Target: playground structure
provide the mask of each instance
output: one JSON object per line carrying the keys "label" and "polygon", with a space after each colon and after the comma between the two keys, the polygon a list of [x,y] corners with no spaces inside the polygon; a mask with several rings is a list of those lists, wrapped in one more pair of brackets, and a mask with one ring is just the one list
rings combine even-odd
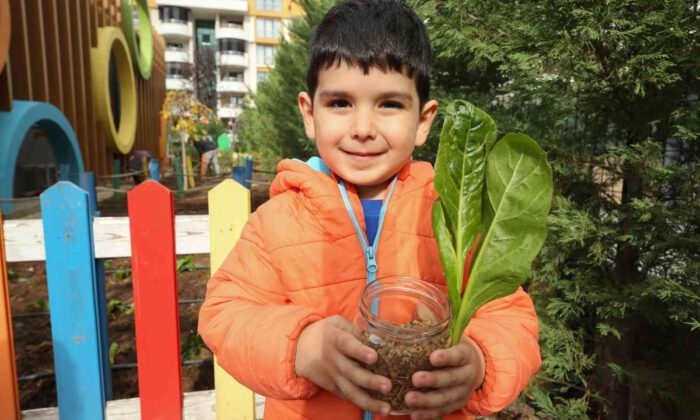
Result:
{"label": "playground structure", "polygon": [[[165,146],[160,112],[165,96],[165,80],[164,41],[151,27],[148,1],[110,0],[0,0],[0,200],[5,214],[11,213],[20,152],[30,130],[41,129],[55,161],[54,173],[61,165],[67,165],[69,179],[77,184],[81,173],[88,171],[100,176],[113,174],[131,150],[146,150],[160,159],[165,158]],[[47,179],[52,176],[47,169]]]}
{"label": "playground structure", "polygon": [[[59,418],[64,419],[157,418],[240,419],[256,419],[254,393],[239,384],[215,364],[215,390],[183,394],[181,383],[181,364],[177,298],[176,255],[210,253],[212,272],[218,267],[236,240],[250,212],[250,191],[232,180],[227,180],[208,192],[209,216],[174,216],[172,191],[153,181],[147,181],[128,193],[128,217],[96,218],[89,193],[68,182],[59,182],[41,194],[42,219],[0,221],[0,412],[9,419],[40,417],[36,410],[20,413],[8,289],[7,262],[46,260]],[[110,401],[111,387],[110,365],[108,360],[105,297],[102,258],[131,257],[132,261],[139,392],[139,399]],[[55,418],[56,408],[38,411]]]}

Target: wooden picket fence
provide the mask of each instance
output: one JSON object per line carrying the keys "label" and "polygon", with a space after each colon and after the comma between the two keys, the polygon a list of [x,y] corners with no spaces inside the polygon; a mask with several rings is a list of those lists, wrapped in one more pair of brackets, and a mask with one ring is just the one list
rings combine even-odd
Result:
{"label": "wooden picket fence", "polygon": [[[56,408],[20,412],[9,299],[7,262],[46,260],[46,266],[59,418],[84,420],[141,418],[146,419],[229,419],[252,420],[256,419],[255,396],[214,363],[215,390],[183,394],[182,388],[177,286],[176,255],[210,253],[211,272],[217,269],[237,239],[250,213],[250,191],[232,180],[225,180],[209,192],[209,215],[174,217],[173,192],[155,181],[147,181],[128,193],[128,217],[94,218],[87,192],[68,182],[59,182],[41,194],[41,220],[0,220],[0,411],[3,419],[38,418],[56,418]],[[107,354],[108,345],[105,294],[102,258],[130,257],[132,265],[139,399],[109,401],[111,393],[111,371]]]}

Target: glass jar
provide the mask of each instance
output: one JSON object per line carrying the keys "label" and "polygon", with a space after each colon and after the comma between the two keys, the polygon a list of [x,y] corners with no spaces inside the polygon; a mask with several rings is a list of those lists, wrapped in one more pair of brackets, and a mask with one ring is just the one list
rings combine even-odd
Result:
{"label": "glass jar", "polygon": [[376,350],[379,357],[374,364],[364,366],[371,372],[389,378],[393,384],[389,395],[368,391],[373,398],[388,402],[392,407],[391,415],[402,415],[411,412],[405,402],[405,396],[411,389],[427,393],[430,389],[413,389],[412,376],[416,371],[428,371],[434,369],[429,361],[430,354],[435,350],[448,347],[450,338],[449,327],[451,312],[448,296],[437,287],[425,281],[403,276],[391,276],[378,279],[366,285],[361,295],[358,315],[354,323],[354,333],[364,343]]}

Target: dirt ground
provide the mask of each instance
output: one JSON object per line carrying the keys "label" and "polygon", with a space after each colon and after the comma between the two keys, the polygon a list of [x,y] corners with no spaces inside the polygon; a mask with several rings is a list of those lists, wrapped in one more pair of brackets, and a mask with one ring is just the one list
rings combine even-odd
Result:
{"label": "dirt ground", "polygon": [[[53,406],[57,405],[50,326],[45,262],[8,263],[10,301],[13,320],[17,372],[19,379],[21,410]],[[138,397],[138,388],[134,334],[133,302],[130,258],[105,260],[106,300],[108,304],[109,337],[112,361],[112,399]],[[213,389],[213,370],[210,351],[203,345],[196,332],[198,312],[204,297],[210,270],[208,255],[177,256],[184,268],[178,272],[178,278],[181,348],[183,355],[183,392]],[[207,214],[207,189],[189,193],[182,199],[175,198],[175,214]],[[127,216],[126,196],[101,201],[98,206],[102,216]],[[267,185],[253,185],[252,190],[252,210],[268,199]],[[210,178],[199,186],[214,186],[223,179]],[[177,189],[173,179],[167,179],[162,183],[172,189]]]}

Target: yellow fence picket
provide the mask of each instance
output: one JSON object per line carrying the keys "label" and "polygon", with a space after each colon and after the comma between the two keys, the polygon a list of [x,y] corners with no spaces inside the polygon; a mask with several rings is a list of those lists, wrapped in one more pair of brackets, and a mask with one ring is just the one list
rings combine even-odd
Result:
{"label": "yellow fence picket", "polygon": [[189,188],[195,188],[195,180],[193,170],[193,166],[192,161],[190,156],[188,155],[186,158],[186,168],[188,176],[188,182]]}
{"label": "yellow fence picket", "polygon": [[[250,191],[229,178],[208,192],[211,249],[210,264],[212,274],[217,270],[239,237],[243,227],[250,214]],[[254,393],[239,383],[220,367],[215,361],[216,414],[219,419],[255,420],[255,406]]]}

